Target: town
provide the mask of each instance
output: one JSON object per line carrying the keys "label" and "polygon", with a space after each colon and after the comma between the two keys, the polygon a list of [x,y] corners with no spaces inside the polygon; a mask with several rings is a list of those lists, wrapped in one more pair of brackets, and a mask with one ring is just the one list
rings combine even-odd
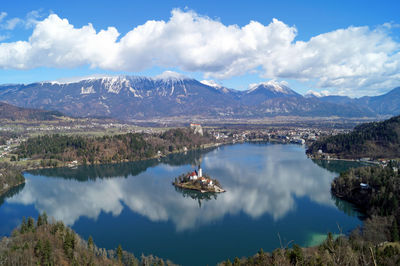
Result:
{"label": "town", "polygon": [[[50,134],[75,134],[88,136],[111,135],[130,133],[153,134],[161,134],[172,127],[161,127],[158,124],[157,127],[141,126],[130,123],[124,123],[119,121],[109,120],[102,121],[98,119],[79,119],[80,123],[71,124],[65,122],[54,124],[39,124],[29,125],[14,123],[12,124],[6,123],[0,126],[0,161],[18,160],[13,153],[18,146],[30,137],[39,135]],[[280,143],[289,143],[303,145],[307,145],[312,143],[321,138],[347,132],[351,129],[347,128],[335,127],[305,127],[295,126],[243,125],[236,125],[228,127],[223,125],[201,125],[197,123],[191,123],[190,126],[196,133],[203,134],[203,132],[211,135],[217,142],[222,144],[242,142],[256,142],[258,141]]]}

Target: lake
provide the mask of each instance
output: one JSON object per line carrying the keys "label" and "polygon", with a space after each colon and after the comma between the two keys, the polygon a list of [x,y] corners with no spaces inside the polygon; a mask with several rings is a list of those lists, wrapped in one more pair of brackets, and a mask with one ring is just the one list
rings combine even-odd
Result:
{"label": "lake", "polygon": [[[96,166],[83,166],[76,169],[64,168],[36,170],[25,173],[26,184],[12,190],[0,199],[0,235],[8,235],[20,223],[23,216],[37,217],[42,211],[70,226],[86,240],[91,234],[97,246],[108,249],[115,249],[120,243],[124,249],[133,252],[138,258],[142,254],[152,254],[185,265],[213,265],[228,258],[254,255],[261,247],[265,252],[292,243],[308,246],[317,244],[323,240],[328,232],[347,233],[362,223],[358,214],[349,204],[331,197],[330,183],[338,172],[358,165],[354,162],[332,161],[313,161],[306,156],[304,147],[296,145],[257,143],[246,143],[225,146],[210,150],[189,152],[185,154],[175,154],[162,159],[120,164]],[[194,169],[200,162],[204,172],[219,180],[226,192],[218,195],[212,195],[176,189],[171,183],[175,177]]]}

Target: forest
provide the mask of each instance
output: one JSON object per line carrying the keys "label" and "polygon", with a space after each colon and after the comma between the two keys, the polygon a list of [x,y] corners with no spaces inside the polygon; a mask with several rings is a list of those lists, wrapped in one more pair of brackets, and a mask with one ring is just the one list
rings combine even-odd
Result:
{"label": "forest", "polygon": [[[400,174],[397,169],[398,164],[394,162],[385,167],[377,166],[370,166],[350,169],[340,174],[341,175],[333,180],[331,189],[333,194],[338,197],[355,204],[357,207],[370,216],[375,215],[385,216],[396,215],[400,223],[400,211],[399,207],[400,199]],[[360,183],[364,183],[364,187],[361,187]]]}
{"label": "forest", "polygon": [[0,195],[1,195],[10,189],[25,182],[25,180],[22,174],[21,173],[21,167],[12,164],[6,163],[2,162],[4,163],[0,163]]}
{"label": "forest", "polygon": [[397,116],[381,122],[365,123],[357,126],[349,133],[339,134],[334,136],[330,136],[315,142],[307,149],[307,154],[316,155],[320,149],[323,153],[332,154],[339,158],[350,158],[354,159],[367,157],[372,159],[383,158],[400,158],[400,116]]}
{"label": "forest", "polygon": [[328,233],[326,240],[321,244],[315,247],[303,248],[296,244],[294,244],[290,247],[282,245],[282,247],[276,249],[271,253],[265,252],[261,249],[257,254],[246,258],[240,258],[236,257],[219,263],[220,266],[227,266],[268,265],[336,265],[340,266],[345,265],[399,265],[400,261],[400,246],[398,243],[386,242],[379,242],[384,239],[378,237],[386,227],[379,228],[380,221],[375,218],[366,221],[363,230],[357,229],[352,232],[349,237],[343,236],[335,237],[332,233]]}
{"label": "forest", "polygon": [[22,121],[26,120],[29,121],[34,120],[39,121],[43,121],[56,120],[65,115],[60,112],[56,111],[48,111],[39,109],[35,109],[23,108],[15,106],[2,102],[0,102],[0,120]]}
{"label": "forest", "polygon": [[116,163],[153,158],[175,152],[179,152],[199,148],[203,145],[212,143],[216,140],[206,133],[204,135],[196,134],[189,128],[170,129],[160,134],[130,133],[126,134],[100,137],[72,136],[56,134],[52,135],[46,135],[30,138],[19,146],[16,152],[18,159],[24,158],[41,159],[41,167],[51,166],[54,167],[64,165],[69,162],[77,160],[79,164],[95,164]]}
{"label": "forest", "polygon": [[81,238],[72,230],[59,221],[50,221],[45,213],[39,215],[36,222],[31,216],[27,219],[23,218],[21,225],[14,230],[11,237],[4,237],[0,242],[0,265],[175,265],[171,262],[155,257],[151,255],[138,258],[131,253],[124,251],[120,245],[114,250],[105,250],[96,246],[92,237],[86,241]]}

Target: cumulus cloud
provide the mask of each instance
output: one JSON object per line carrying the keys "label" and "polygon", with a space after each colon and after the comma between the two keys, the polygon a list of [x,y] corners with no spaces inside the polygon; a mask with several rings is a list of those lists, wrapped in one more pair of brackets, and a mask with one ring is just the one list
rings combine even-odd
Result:
{"label": "cumulus cloud", "polygon": [[224,79],[260,70],[262,77],[276,79],[314,80],[318,88],[336,88],[343,92],[354,88],[373,89],[394,87],[400,78],[400,46],[390,35],[390,27],[383,25],[374,29],[367,27],[349,27],[318,35],[307,41],[296,41],[297,29],[276,19],[267,25],[253,21],[242,27],[235,25],[225,25],[219,21],[198,14],[194,12],[174,9],[168,22],[151,20],[134,28],[122,37],[114,26],[98,31],[90,24],[77,29],[68,20],[52,14],[42,21],[35,20],[33,32],[28,41],[20,41],[0,44],[0,68],[29,69],[39,67],[75,67],[85,65],[116,71],[139,71],[155,66],[177,68],[187,71],[199,71],[204,73],[205,77]]}

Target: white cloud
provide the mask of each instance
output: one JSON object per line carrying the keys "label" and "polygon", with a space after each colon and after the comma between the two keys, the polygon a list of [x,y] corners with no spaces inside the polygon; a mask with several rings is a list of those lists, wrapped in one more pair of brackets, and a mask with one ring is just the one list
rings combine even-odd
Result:
{"label": "white cloud", "polygon": [[11,36],[7,35],[0,35],[0,41],[2,41],[9,38]]}
{"label": "white cloud", "polygon": [[308,90],[305,95],[307,96],[311,96],[320,97],[327,96],[331,94],[328,90],[324,90],[319,92],[318,91]]}
{"label": "white cloud", "polygon": [[7,20],[3,20],[9,15],[5,12],[1,12],[0,15],[0,30],[6,30],[10,31],[15,29],[18,25],[24,26],[26,29],[33,28],[39,21],[38,19],[42,17],[41,13],[40,15],[40,10],[34,10],[30,12],[29,12],[24,19],[23,19],[16,17]]}
{"label": "white cloud", "polygon": [[400,77],[400,45],[390,37],[390,27],[385,24],[375,29],[367,27],[350,27],[318,35],[307,41],[296,41],[297,29],[275,19],[267,26],[253,20],[243,27],[235,25],[224,25],[219,21],[199,15],[192,11],[184,11],[176,9],[172,11],[170,19],[166,21],[149,20],[144,24],[136,27],[119,39],[120,34],[116,28],[112,27],[97,32],[91,24],[78,28],[74,27],[67,19],[62,19],[55,14],[50,15],[42,21],[33,20],[34,30],[28,41],[23,41],[0,44],[0,68],[30,69],[43,66],[50,67],[75,67],[85,65],[116,71],[139,71],[155,66],[170,68],[179,68],[185,71],[201,71],[207,77],[223,79],[241,75],[261,68],[263,77],[275,79],[284,78],[315,81],[318,88],[333,88],[342,92],[352,93],[354,89],[374,90],[396,86]]}
{"label": "white cloud", "polygon": [[0,22],[2,22],[7,15],[7,13],[5,12],[1,12],[0,15]]}
{"label": "white cloud", "polygon": [[41,12],[41,10],[34,10],[30,12],[26,15],[25,23],[25,27],[28,28],[32,28],[38,23],[40,18],[42,17]]}
{"label": "white cloud", "polygon": [[8,20],[3,24],[2,23],[1,28],[7,30],[13,30],[18,24],[22,24],[23,22],[24,21],[18,18],[13,18]]}
{"label": "white cloud", "polygon": [[[0,15],[0,29],[5,30],[11,30],[15,29],[15,27],[19,24],[23,24],[24,22],[22,19],[18,18],[12,18],[7,20],[3,20],[9,15],[5,12],[1,12]],[[1,38],[0,41],[2,40]]]}

